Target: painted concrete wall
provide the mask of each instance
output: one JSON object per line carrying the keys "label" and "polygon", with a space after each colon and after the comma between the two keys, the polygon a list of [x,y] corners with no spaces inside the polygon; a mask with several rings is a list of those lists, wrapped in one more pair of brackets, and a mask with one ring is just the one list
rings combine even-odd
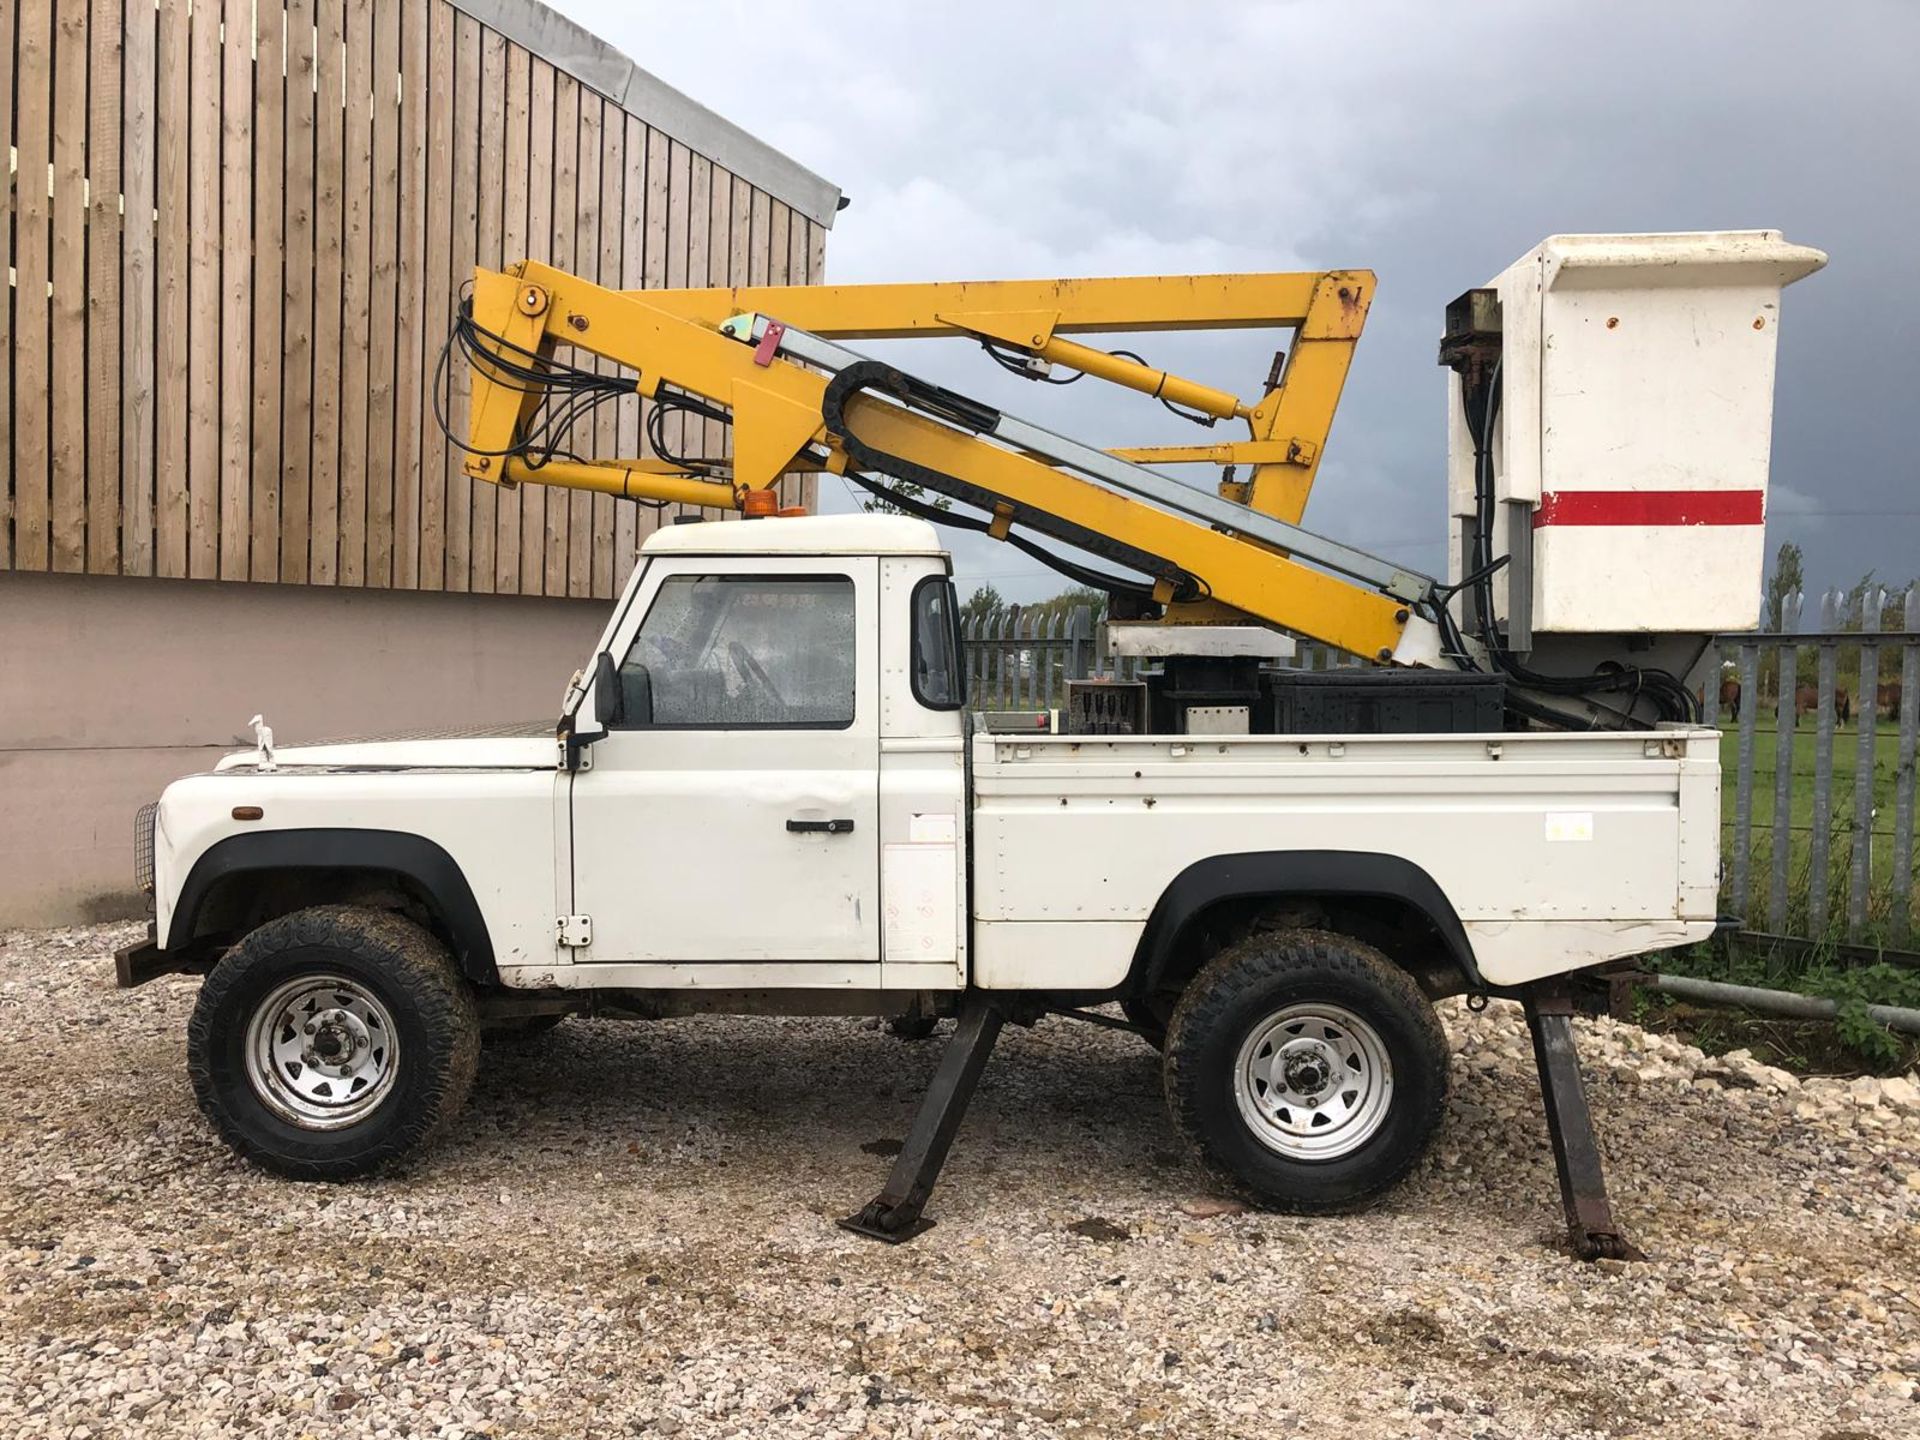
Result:
{"label": "painted concrete wall", "polygon": [[585,663],[608,610],[605,602],[48,574],[0,573],[0,927],[71,923],[145,913],[132,888],[133,812],[173,778],[209,767],[223,751],[252,744],[248,718],[265,713],[280,745],[324,737],[552,718],[571,672]]}

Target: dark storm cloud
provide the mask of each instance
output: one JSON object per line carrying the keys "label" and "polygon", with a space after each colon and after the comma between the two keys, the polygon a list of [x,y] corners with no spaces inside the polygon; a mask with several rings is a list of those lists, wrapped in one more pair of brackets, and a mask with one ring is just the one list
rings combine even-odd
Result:
{"label": "dark storm cloud", "polygon": [[[1307,521],[1429,571],[1443,568],[1444,413],[1434,347],[1445,300],[1488,278],[1551,232],[1771,227],[1831,253],[1831,265],[1784,296],[1769,542],[1801,541],[1813,582],[1848,582],[1869,568],[1898,583],[1920,574],[1920,469],[1910,437],[1919,351],[1920,3],[1475,4],[1122,5],[632,4],[611,0],[560,0],[560,7],[665,79],[838,183],[854,200],[828,241],[831,278],[865,280],[1367,266],[1381,284]],[[1139,399],[1091,385],[1043,393],[1000,376],[960,346],[903,350],[916,368],[1103,444],[1188,439],[1193,433]],[[1154,360],[1245,392],[1263,376],[1276,336],[1152,340]],[[962,545],[963,568],[1028,596],[1056,587],[1004,546]]]}

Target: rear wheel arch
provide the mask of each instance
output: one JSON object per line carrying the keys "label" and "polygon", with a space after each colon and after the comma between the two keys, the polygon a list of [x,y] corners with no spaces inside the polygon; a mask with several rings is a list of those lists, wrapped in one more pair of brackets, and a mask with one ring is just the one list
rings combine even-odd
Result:
{"label": "rear wheel arch", "polygon": [[1176,994],[1214,954],[1258,928],[1299,927],[1342,932],[1376,947],[1417,980],[1430,998],[1485,988],[1464,928],[1446,894],[1426,870],[1404,857],[1378,852],[1315,850],[1247,852],[1211,857],[1187,866],[1164,890],[1140,936],[1123,990],[1127,996],[1146,999]]}
{"label": "rear wheel arch", "polygon": [[417,921],[447,947],[462,974],[474,984],[496,985],[498,973],[491,940],[470,884],[451,854],[433,841],[407,832],[346,828],[312,828],[268,831],[230,836],[209,847],[195,862],[179,892],[168,927],[167,951],[190,953],[208,940],[235,939],[271,919],[319,904],[352,903],[395,911]]}

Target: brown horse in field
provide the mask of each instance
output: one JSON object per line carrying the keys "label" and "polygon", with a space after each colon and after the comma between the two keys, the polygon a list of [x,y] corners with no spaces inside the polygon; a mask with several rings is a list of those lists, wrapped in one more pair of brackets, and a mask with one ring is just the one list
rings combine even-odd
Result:
{"label": "brown horse in field", "polygon": [[[1814,713],[1818,707],[1818,688],[1812,685],[1800,685],[1795,690],[1795,721],[1796,727],[1800,717]],[[1834,713],[1837,724],[1844,725],[1851,720],[1851,699],[1848,690],[1842,686],[1835,686],[1833,694]]]}
{"label": "brown horse in field", "polygon": [[1722,711],[1728,713],[1735,722],[1739,721],[1742,692],[1741,684],[1738,678],[1729,676],[1721,681],[1719,692],[1719,704]]}

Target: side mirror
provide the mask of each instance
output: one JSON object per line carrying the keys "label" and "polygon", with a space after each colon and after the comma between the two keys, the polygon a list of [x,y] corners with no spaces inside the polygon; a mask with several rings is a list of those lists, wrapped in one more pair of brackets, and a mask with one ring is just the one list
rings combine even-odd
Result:
{"label": "side mirror", "polygon": [[622,724],[626,717],[625,695],[619,670],[610,653],[603,651],[596,656],[594,678],[594,717],[602,729],[612,729]]}

